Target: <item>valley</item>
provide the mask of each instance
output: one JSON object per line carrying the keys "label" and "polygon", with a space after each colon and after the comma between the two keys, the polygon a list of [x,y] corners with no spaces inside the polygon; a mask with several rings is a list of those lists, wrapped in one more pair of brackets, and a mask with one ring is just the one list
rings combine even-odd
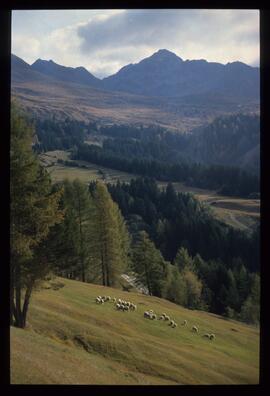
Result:
{"label": "valley", "polygon": [[11,55],[4,58],[4,69],[9,70],[7,81],[10,85],[10,110],[6,134],[10,128],[9,162],[10,174],[9,275],[6,301],[9,301],[9,382],[13,385],[261,385],[263,366],[261,357],[263,313],[261,306],[261,109],[260,28],[261,14],[258,9],[103,9],[15,10],[6,13],[12,25]]}
{"label": "valley", "polygon": [[[247,199],[231,197],[219,195],[214,191],[187,186],[183,183],[173,183],[176,192],[188,192],[192,193],[201,201],[210,206],[213,212],[219,219],[232,226],[244,230],[252,230],[255,225],[260,221],[260,199]],[[39,155],[40,161],[48,170],[54,183],[62,181],[66,178],[70,180],[77,178],[87,184],[91,181],[98,180],[102,180],[108,183],[124,182],[128,183],[131,179],[136,177],[136,175],[111,169],[84,161],[74,160],[70,160],[68,151],[57,150],[44,153]],[[76,163],[84,167],[72,167],[57,163],[57,159],[66,160]],[[167,182],[156,181],[161,189],[166,188]]]}

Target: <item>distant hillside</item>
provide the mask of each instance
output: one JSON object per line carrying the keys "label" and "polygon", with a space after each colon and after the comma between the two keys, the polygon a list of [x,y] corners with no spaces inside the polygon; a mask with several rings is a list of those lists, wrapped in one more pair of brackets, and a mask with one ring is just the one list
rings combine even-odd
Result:
{"label": "distant hillside", "polygon": [[215,164],[241,166],[254,171],[259,172],[260,166],[260,117],[256,115],[249,115],[239,114],[225,117],[225,116],[215,119],[212,123],[205,127],[193,132],[189,139],[189,144],[186,153],[194,161]]}
{"label": "distant hillside", "polygon": [[40,82],[45,83],[52,83],[56,81],[50,77],[43,74],[38,71],[33,70],[30,65],[20,58],[15,55],[11,54],[11,84],[18,83]]}
{"label": "distant hillside", "polygon": [[[30,306],[28,328],[24,330],[11,327],[11,384],[70,384],[159,385],[209,384],[259,384],[259,332],[257,328],[201,311],[184,309],[180,306],[159,298],[61,278],[57,278],[45,284],[41,290],[34,293]],[[94,298],[99,295],[108,295],[137,303],[137,311],[124,313],[115,310],[113,303],[108,302],[102,305],[94,303]],[[165,312],[178,323],[178,328],[172,329],[165,321],[145,319],[143,315],[144,311],[151,309],[158,314]],[[212,341],[202,336],[206,333],[214,333],[217,338]],[[196,334],[191,331],[193,325],[198,326],[200,333]],[[187,327],[180,326],[187,319]]]}
{"label": "distant hillside", "polygon": [[[15,55],[11,55],[11,92],[25,109],[36,116],[45,118],[54,114],[59,118],[71,117],[77,120],[96,121],[102,124],[159,125],[166,128],[183,132],[207,124],[219,115],[236,113],[240,110],[247,113],[252,112],[259,112],[259,99],[253,88],[259,86],[251,75],[258,73],[255,69],[245,65],[239,65],[247,69],[245,73],[239,72],[242,76],[233,75],[236,81],[232,84],[235,91],[230,91],[230,84],[223,79],[217,81],[225,87],[208,90],[210,77],[216,75],[210,69],[215,66],[205,61],[184,61],[168,51],[163,50],[135,65],[126,66],[115,75],[102,80],[98,79],[82,67],[72,68],[59,65],[52,61],[38,60],[31,66]],[[181,64],[187,72],[179,74],[178,68]],[[206,69],[207,73],[197,73],[198,64],[201,71]],[[247,91],[242,95],[244,91],[239,85],[240,81]],[[228,66],[218,65],[217,69],[223,69]],[[226,78],[231,82],[230,71]],[[249,72],[250,76],[248,81],[244,80]]]}
{"label": "distant hillside", "polygon": [[57,64],[51,60],[49,61],[39,59],[31,65],[31,69],[52,77],[61,81],[74,82],[74,83],[83,84],[98,88],[102,88],[101,83],[99,79],[95,77],[83,67],[79,67],[75,68],[62,66]]}
{"label": "distant hillside", "polygon": [[259,99],[259,69],[252,67],[240,62],[229,63],[225,65],[214,62],[208,62],[205,60],[188,60],[184,61],[173,53],[167,50],[160,50],[151,56],[141,61],[137,64],[129,64],[113,75],[103,79],[104,88],[108,89],[119,90],[142,95],[159,96],[171,96],[182,97],[188,95],[213,94],[225,95],[244,99]]}

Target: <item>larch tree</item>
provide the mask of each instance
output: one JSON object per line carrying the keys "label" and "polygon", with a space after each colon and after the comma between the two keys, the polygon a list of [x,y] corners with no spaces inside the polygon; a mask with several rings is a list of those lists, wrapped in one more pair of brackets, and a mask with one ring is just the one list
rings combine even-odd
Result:
{"label": "larch tree", "polygon": [[92,188],[92,195],[94,200],[95,212],[92,224],[91,241],[92,239],[92,260],[99,264],[102,284],[108,286],[115,286],[117,283],[121,272],[125,270],[128,264],[129,242],[129,235],[124,220],[116,203],[114,203],[104,183],[97,181]]}
{"label": "larch tree", "polygon": [[59,207],[59,202],[63,191],[52,192],[50,178],[47,172],[39,163],[31,148],[34,132],[32,127],[16,105],[12,104],[11,113],[11,138],[10,161],[10,254],[11,258],[10,267],[10,302],[11,306],[10,317],[11,323],[18,327],[25,328],[26,320],[31,294],[38,281],[44,278],[49,268],[46,256],[38,257],[39,247],[46,239],[52,226],[63,220],[63,214]]}
{"label": "larch tree", "polygon": [[93,220],[94,208],[93,201],[86,185],[76,178],[75,180],[71,182],[67,180],[64,181],[64,196],[63,198],[65,210],[65,220],[63,224],[64,232],[64,244],[71,254],[69,260],[72,261],[75,274],[79,274],[79,277],[84,283],[87,279],[87,274],[89,270],[91,254],[91,234],[90,236],[91,223]]}
{"label": "larch tree", "polygon": [[161,254],[159,250],[155,247],[154,243],[150,240],[148,234],[144,231],[140,232],[136,242],[133,248],[132,261],[132,265],[134,272],[138,273],[138,278],[148,289],[150,295],[162,296],[163,291],[165,284],[167,276],[167,264]]}

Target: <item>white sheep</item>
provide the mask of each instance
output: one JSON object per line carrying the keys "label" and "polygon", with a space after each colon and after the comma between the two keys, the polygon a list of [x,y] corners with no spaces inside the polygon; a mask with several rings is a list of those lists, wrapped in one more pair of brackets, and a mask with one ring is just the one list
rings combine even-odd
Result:
{"label": "white sheep", "polygon": [[182,326],[187,326],[187,320],[184,320],[182,324]]}
{"label": "white sheep", "polygon": [[169,325],[170,326],[172,326],[174,324],[174,320],[170,320]]}
{"label": "white sheep", "polygon": [[170,321],[170,318],[167,314],[165,317],[165,321]]}
{"label": "white sheep", "polygon": [[163,314],[159,316],[158,320],[164,320],[165,318]]}
{"label": "white sheep", "polygon": [[208,338],[210,338],[210,334],[208,333],[207,333],[203,335],[203,337]]}
{"label": "white sheep", "polygon": [[157,315],[154,313],[152,313],[150,319],[155,320],[153,319],[157,319]]}
{"label": "white sheep", "polygon": [[96,303],[100,303],[100,301],[99,297],[96,297],[95,299]]}
{"label": "white sheep", "polygon": [[173,328],[175,328],[179,325],[175,322],[173,326]]}
{"label": "white sheep", "polygon": [[114,296],[114,299],[113,297],[111,301],[114,303],[116,303],[116,298]]}
{"label": "white sheep", "polygon": [[211,333],[209,338],[211,339],[209,340],[213,340],[217,337],[214,336],[216,335],[212,333],[212,335]]}
{"label": "white sheep", "polygon": [[198,327],[194,325],[192,328],[192,331],[198,333]]}

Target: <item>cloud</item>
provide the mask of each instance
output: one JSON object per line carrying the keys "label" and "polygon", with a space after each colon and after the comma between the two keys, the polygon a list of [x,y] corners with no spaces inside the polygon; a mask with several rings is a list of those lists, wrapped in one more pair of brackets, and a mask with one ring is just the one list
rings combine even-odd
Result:
{"label": "cloud", "polygon": [[136,62],[139,54],[146,56],[161,48],[166,48],[176,53],[184,59],[195,59],[202,58],[212,61],[217,61],[225,63],[237,60],[241,60],[247,63],[252,62],[259,56],[259,12],[251,10],[173,10],[129,10],[102,20],[95,19],[79,27],[77,33],[82,40],[80,49],[82,53],[98,54],[104,62],[109,62],[109,57],[119,53],[119,64],[123,65],[127,62]]}
{"label": "cloud", "polygon": [[151,55],[160,48],[165,48],[175,53],[183,59],[203,59],[225,63],[237,60],[250,64],[259,64],[259,12],[255,10],[203,10],[171,9],[155,10],[151,9],[137,10],[114,10],[65,10],[19,11],[13,12],[12,25],[12,51],[31,64],[38,58],[51,59],[60,64],[73,67],[84,66],[92,73],[98,77],[103,77],[114,73],[127,64],[138,62],[142,59]]}

